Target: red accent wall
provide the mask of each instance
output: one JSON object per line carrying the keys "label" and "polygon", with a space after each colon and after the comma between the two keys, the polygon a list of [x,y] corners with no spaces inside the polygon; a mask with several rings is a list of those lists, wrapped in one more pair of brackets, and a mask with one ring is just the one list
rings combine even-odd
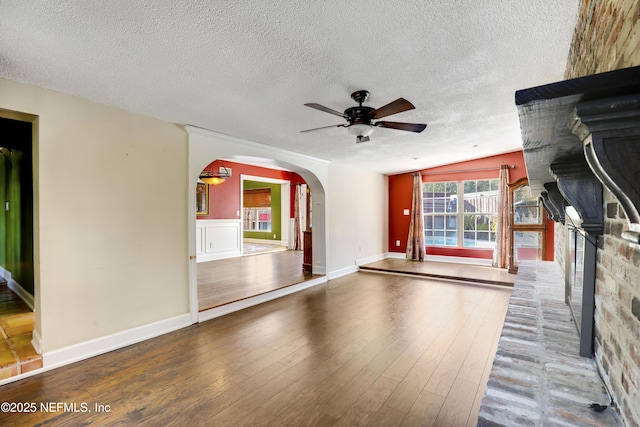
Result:
{"label": "red accent wall", "polygon": [[[493,179],[498,178],[500,165],[504,164],[516,166],[509,171],[510,184],[527,175],[522,150],[510,153],[488,157],[421,170],[423,182],[435,182],[480,179]],[[389,176],[389,252],[405,252],[406,248],[410,219],[410,215],[404,215],[404,209],[411,209],[413,180],[412,173],[401,174]],[[491,259],[494,251],[485,249],[457,248],[451,248],[435,246],[427,246],[427,254]],[[553,222],[547,219],[546,248],[547,260],[553,260]],[[491,169],[484,171],[480,171],[476,169]],[[400,245],[395,244],[399,241]]]}
{"label": "red accent wall", "polygon": [[[232,176],[222,184],[209,186],[209,215],[205,216],[198,216],[197,219],[240,219],[236,212],[241,211],[240,202],[240,175],[248,175],[276,179],[287,180],[291,182],[290,193],[290,218],[293,218],[294,214],[295,185],[299,183],[304,184],[305,182],[303,178],[294,172],[272,169],[232,162],[224,161],[224,166],[232,169]],[[222,164],[218,159],[207,166],[204,170],[208,169],[217,171]]]}

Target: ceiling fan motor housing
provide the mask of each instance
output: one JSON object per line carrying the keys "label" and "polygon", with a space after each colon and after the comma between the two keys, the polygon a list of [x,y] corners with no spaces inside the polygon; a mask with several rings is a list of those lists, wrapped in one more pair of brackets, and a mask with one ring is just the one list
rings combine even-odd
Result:
{"label": "ceiling fan motor housing", "polygon": [[373,119],[373,113],[375,109],[371,107],[361,106],[357,106],[355,107],[351,107],[345,110],[344,114],[346,118],[350,124],[371,124],[371,120]]}

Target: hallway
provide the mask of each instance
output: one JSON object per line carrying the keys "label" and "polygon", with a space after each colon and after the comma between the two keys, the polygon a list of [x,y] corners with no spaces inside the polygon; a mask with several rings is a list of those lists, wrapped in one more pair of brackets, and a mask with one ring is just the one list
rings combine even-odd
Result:
{"label": "hallway", "polygon": [[42,367],[42,357],[36,353],[31,344],[35,318],[34,314],[22,300],[9,289],[4,279],[0,278],[0,376],[0,380],[31,371]]}

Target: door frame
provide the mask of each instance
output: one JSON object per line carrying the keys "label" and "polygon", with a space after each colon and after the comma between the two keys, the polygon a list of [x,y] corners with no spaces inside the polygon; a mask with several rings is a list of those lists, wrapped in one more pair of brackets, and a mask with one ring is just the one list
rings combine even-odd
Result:
{"label": "door frame", "polygon": [[243,243],[244,239],[244,218],[242,215],[242,211],[244,204],[244,181],[254,181],[275,184],[280,184],[281,190],[281,235],[280,242],[287,246],[289,241],[289,223],[290,201],[290,189],[291,181],[286,180],[242,174],[240,176],[240,198],[241,220],[240,230],[241,234],[240,251],[244,253]]}
{"label": "door frame", "polygon": [[514,221],[514,191],[521,187],[529,184],[527,177],[523,177],[508,185],[509,189],[509,234],[508,257],[508,272],[512,274],[516,274],[518,269],[515,258],[514,243],[514,233],[521,231],[526,232],[539,232],[541,235],[540,246],[540,260],[546,259],[546,218],[547,214],[542,203],[538,200],[538,205],[540,209],[541,224],[516,224]]}

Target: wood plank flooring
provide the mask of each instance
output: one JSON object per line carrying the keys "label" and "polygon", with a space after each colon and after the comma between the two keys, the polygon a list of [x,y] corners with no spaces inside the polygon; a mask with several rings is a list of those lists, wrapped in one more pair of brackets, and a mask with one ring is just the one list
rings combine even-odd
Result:
{"label": "wood plank flooring", "polygon": [[303,252],[287,250],[206,262],[197,263],[198,299],[199,311],[202,311],[303,282],[319,276],[315,276],[302,270]]}
{"label": "wood plank flooring", "polygon": [[[438,426],[474,426],[511,292],[511,288],[471,285],[391,275],[355,273],[316,287],[96,357],[0,387],[1,401],[35,403],[37,411],[30,413],[0,413],[0,425],[35,425],[42,422],[54,425],[203,425],[232,426],[367,425],[374,426],[415,425]],[[43,411],[42,403],[68,404],[57,412]]]}

